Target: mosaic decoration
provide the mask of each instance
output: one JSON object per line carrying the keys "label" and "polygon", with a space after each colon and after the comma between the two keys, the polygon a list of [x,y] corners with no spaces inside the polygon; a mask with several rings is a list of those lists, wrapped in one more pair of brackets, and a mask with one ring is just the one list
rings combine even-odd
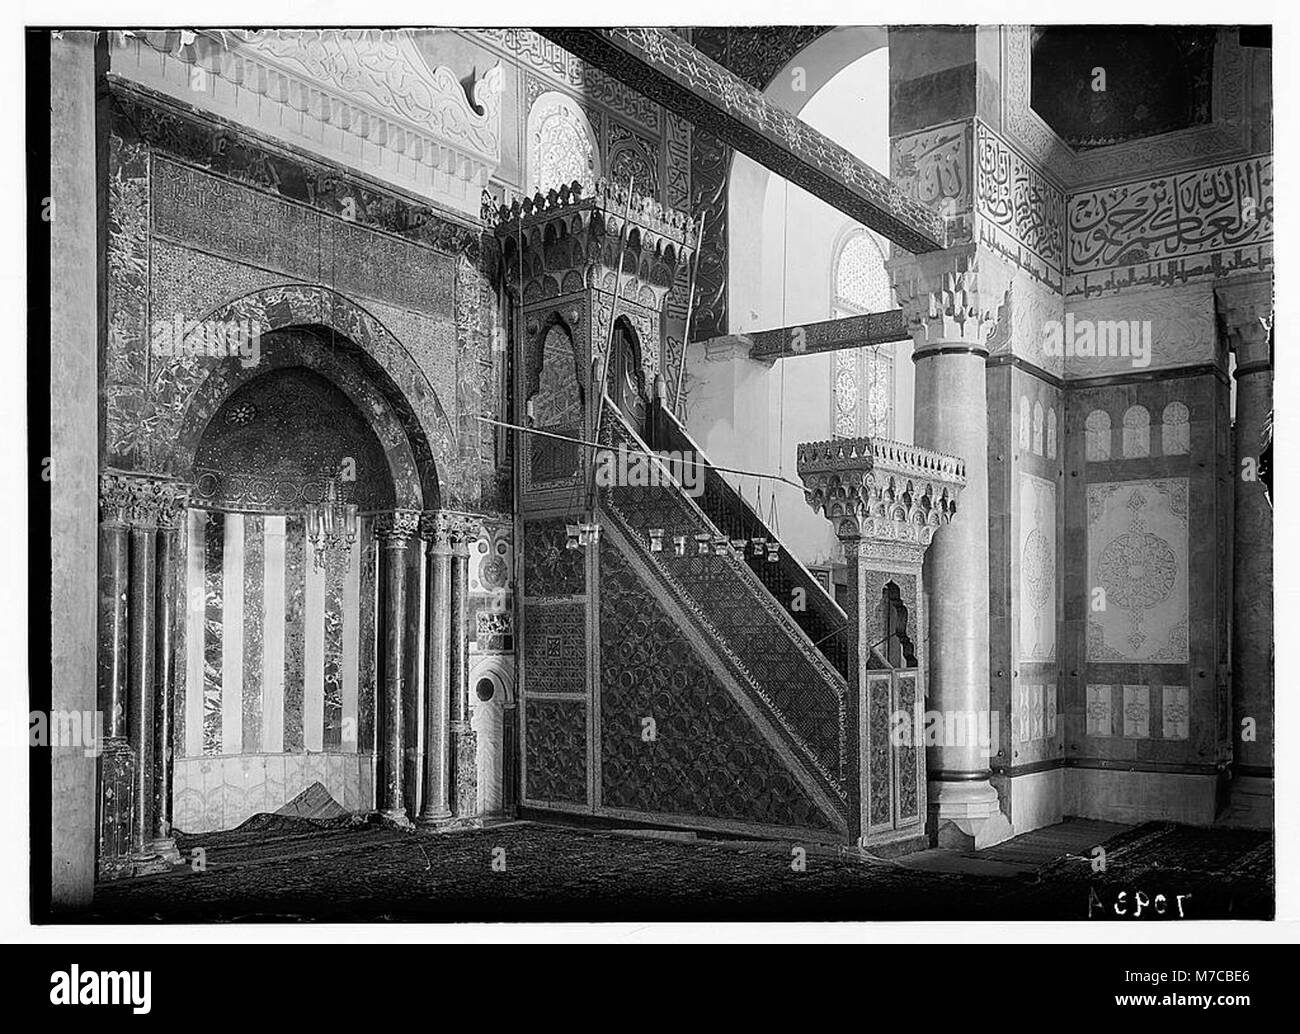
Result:
{"label": "mosaic decoration", "polygon": [[615,28],[603,29],[547,28],[541,31],[550,39],[624,81],[634,82],[646,96],[681,114],[688,114],[695,126],[743,149],[757,161],[915,254],[943,247],[943,220],[893,186],[888,179],[794,115],[766,100],[763,95],[671,32],[656,28]]}
{"label": "mosaic decoration", "polygon": [[1213,124],[1079,153],[1064,143],[1031,107],[1031,56],[1036,27],[1031,25],[1005,25],[1000,28],[1004,132],[1061,182],[1072,184],[1102,183],[1126,176],[1142,176],[1146,170],[1172,166],[1199,157],[1208,163],[1241,153],[1250,147],[1245,50],[1237,44],[1235,28],[1220,28],[1219,44],[1215,49],[1215,92],[1211,114]]}
{"label": "mosaic decoration", "polygon": [[264,144],[252,136],[237,134],[224,122],[141,95],[131,85],[116,81],[110,89],[113,131],[126,143],[150,145],[163,151],[173,159],[291,201],[295,201],[342,220],[347,213],[349,224],[394,234],[450,254],[465,254],[473,261],[479,260],[480,230],[469,222],[445,218],[428,206],[420,206],[324,160]]}
{"label": "mosaic decoration", "polygon": [[338,477],[343,500],[366,510],[392,509],[395,504],[391,474],[382,446],[364,417],[343,393],[320,375],[301,368],[282,368],[253,379],[229,396],[208,426],[195,457],[195,498],[205,504],[218,504],[244,510],[279,512],[320,503],[324,498],[328,479]]}
{"label": "mosaic decoration", "polygon": [[530,698],[535,695],[552,693],[587,694],[586,604],[529,603],[524,607],[525,633],[523,645],[526,693]]}
{"label": "mosaic decoration", "polygon": [[1188,658],[1188,479],[1173,479],[1092,484],[1088,486],[1088,585],[1105,589],[1105,610],[1089,610],[1087,653],[1088,661],[1186,663]]}
{"label": "mosaic decoration", "polygon": [[[251,266],[230,266],[223,260],[283,267],[284,275],[311,281],[328,277],[348,290],[376,298],[374,304],[406,325],[423,310],[429,334],[441,335],[436,319],[466,325],[465,340],[437,339],[469,360],[449,363],[422,339],[411,343],[424,368],[371,313],[331,289],[294,284],[263,287],[207,312],[154,311],[152,326],[180,319],[189,345],[196,324],[247,324],[265,342],[271,331],[290,326],[323,326],[337,334],[318,369],[354,399],[369,392],[404,429],[430,504],[471,507],[479,501],[484,464],[493,482],[492,462],[455,444],[462,431],[449,421],[431,381],[459,368],[472,422],[483,380],[491,381],[478,230],[433,214],[314,159],[267,148],[214,120],[141,95],[129,84],[115,83],[112,91],[112,158],[110,173],[110,254],[120,257],[109,319],[120,327],[108,340],[104,452],[110,464],[190,477],[187,447],[192,447],[227,393],[264,369],[237,359],[151,356],[143,327],[149,298],[177,297],[176,285],[150,282],[149,232],[157,249],[188,257],[174,275],[204,275],[246,283]],[[206,398],[200,413],[191,404],[197,392]],[[205,254],[183,249],[200,242]],[[153,275],[171,268],[161,261]]]}
{"label": "mosaic decoration", "polygon": [[[839,825],[820,811],[774,749],[768,745],[719,679],[655,600],[652,589],[642,584],[617,548],[602,535],[600,550],[601,578],[601,803],[606,807],[667,814],[704,816],[774,825],[826,830]],[[656,718],[656,739],[651,743],[642,739],[642,717]]]}
{"label": "mosaic decoration", "polygon": [[976,122],[975,211],[980,242],[1055,289],[1061,289],[1065,246],[1064,232],[1065,198],[1063,192],[1043,175],[1041,171],[984,124]]}
{"label": "mosaic decoration", "polygon": [[526,778],[523,797],[532,801],[586,804],[588,799],[587,756],[587,705],[581,701],[536,699],[529,696],[524,703],[525,766]]}
{"label": "mosaic decoration", "polygon": [[[376,423],[399,500],[403,505],[446,504],[466,492],[476,495],[477,485],[459,460],[454,431],[433,389],[402,346],[370,316],[345,297],[321,288],[288,285],[248,294],[207,317],[216,322],[251,320],[261,326],[261,362],[248,368],[238,360],[172,362],[159,371],[153,391],[164,405],[153,428],[173,435],[157,458],[167,466],[187,470],[209,423],[231,392],[260,374],[284,366],[307,366],[326,378]],[[278,328],[305,326],[335,327],[356,348],[332,346],[309,332],[275,333]]]}
{"label": "mosaic decoration", "polygon": [[1236,273],[1271,270],[1274,217],[1272,157],[1265,155],[1191,171],[1072,193],[1068,203],[1068,269],[1067,296],[1090,295],[1143,286],[1163,287]]}
{"label": "mosaic decoration", "polygon": [[1020,471],[1018,477],[1019,575],[1018,622],[1019,659],[1023,662],[1041,662],[1055,660],[1057,615],[1056,530],[1056,487],[1054,482]]}

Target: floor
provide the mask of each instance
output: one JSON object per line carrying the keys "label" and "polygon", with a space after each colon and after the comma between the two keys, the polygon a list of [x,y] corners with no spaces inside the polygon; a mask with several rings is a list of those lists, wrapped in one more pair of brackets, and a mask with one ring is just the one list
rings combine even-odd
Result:
{"label": "floor", "polygon": [[436,834],[406,832],[349,818],[323,822],[280,816],[259,816],[236,831],[180,838],[187,863],[168,873],[100,885],[90,922],[480,920],[670,920],[674,919],[931,920],[983,919],[1154,921],[1221,918],[1271,918],[1273,911],[1273,847],[1269,833],[1148,823],[1134,828],[1074,819],[975,854],[930,850],[892,860],[867,859],[832,847],[776,842],[706,840],[690,834],[587,829],[521,822]]}

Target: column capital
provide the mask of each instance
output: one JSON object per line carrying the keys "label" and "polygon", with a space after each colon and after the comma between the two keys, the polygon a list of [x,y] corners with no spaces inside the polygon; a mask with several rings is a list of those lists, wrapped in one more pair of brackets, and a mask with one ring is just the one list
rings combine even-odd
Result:
{"label": "column capital", "polygon": [[419,528],[419,534],[425,541],[429,543],[431,552],[450,555],[451,551],[451,527],[447,514],[441,511],[425,511],[420,515]]}
{"label": "column capital", "polygon": [[376,515],[375,534],[382,540],[387,548],[403,549],[419,527],[421,514],[418,510],[408,509],[399,509]]}
{"label": "column capital", "polygon": [[1272,368],[1272,351],[1270,343],[1274,314],[1274,298],[1272,280],[1251,278],[1237,283],[1230,282],[1214,289],[1216,314],[1226,342],[1231,350],[1236,353],[1238,370],[1246,366]]}
{"label": "column capital", "polygon": [[1007,300],[1010,279],[1000,264],[981,254],[978,246],[973,244],[921,255],[904,255],[890,260],[887,264],[895,294],[907,320],[916,351],[914,357],[941,349],[967,351],[987,356],[987,343],[997,324]]}
{"label": "column capital", "polygon": [[857,438],[799,444],[797,458],[798,473],[805,486],[807,503],[832,522],[848,556],[920,562],[937,529],[951,521],[956,512],[956,499],[966,481],[964,462],[959,458],[885,439]]}
{"label": "column capital", "polygon": [[175,528],[176,508],[186,506],[189,488],[170,478],[151,474],[108,471],[100,474],[100,505],[101,523],[107,527],[155,530],[160,527]]}

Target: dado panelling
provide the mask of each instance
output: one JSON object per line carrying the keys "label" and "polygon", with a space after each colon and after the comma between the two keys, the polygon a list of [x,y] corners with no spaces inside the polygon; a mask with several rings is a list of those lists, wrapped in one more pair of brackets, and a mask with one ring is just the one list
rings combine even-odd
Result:
{"label": "dado panelling", "polygon": [[1227,607],[1229,576],[1222,543],[1228,540],[1232,471],[1228,450],[1227,387],[1217,375],[1202,375],[1074,390],[1069,393],[1065,567],[1067,582],[1063,667],[1071,676],[1066,704],[1067,747],[1076,757],[1171,764],[1210,772],[1228,751],[1227,694]]}
{"label": "dado panelling", "polygon": [[1018,473],[1017,496],[1017,579],[1016,660],[1022,664],[1053,663],[1056,656],[1057,605],[1056,494],[1055,482],[1022,471]]}

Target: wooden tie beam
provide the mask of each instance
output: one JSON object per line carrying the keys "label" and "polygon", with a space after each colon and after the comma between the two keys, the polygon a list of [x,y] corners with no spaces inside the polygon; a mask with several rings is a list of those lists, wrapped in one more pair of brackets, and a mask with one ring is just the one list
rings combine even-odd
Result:
{"label": "wooden tie beam", "polygon": [[724,142],[912,254],[935,251],[945,246],[942,216],[895,188],[888,179],[796,116],[770,103],[761,93],[669,30],[658,28],[601,28],[556,27],[535,29],[541,35]]}

